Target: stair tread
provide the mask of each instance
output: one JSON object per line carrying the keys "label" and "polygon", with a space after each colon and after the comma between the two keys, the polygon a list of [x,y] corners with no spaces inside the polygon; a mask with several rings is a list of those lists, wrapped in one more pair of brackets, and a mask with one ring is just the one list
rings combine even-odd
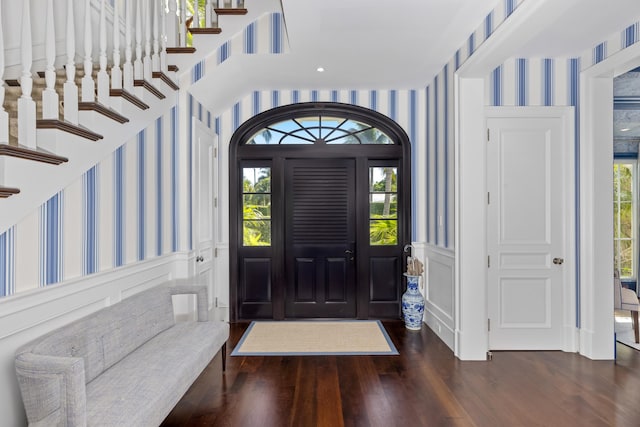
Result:
{"label": "stair tread", "polygon": [[48,151],[38,148],[34,150],[26,147],[7,144],[0,143],[0,155],[37,161],[50,164],[58,165],[69,160],[65,157],[59,156]]}
{"label": "stair tread", "polygon": [[92,141],[96,141],[105,137],[92,131],[84,127],[80,126],[64,121],[53,119],[40,119],[36,121],[36,129],[55,129],[59,130],[88,139]]}
{"label": "stair tread", "polygon": [[159,99],[165,99],[166,97],[161,91],[154,86],[148,81],[144,79],[137,79],[135,80],[134,81],[134,86],[137,87],[142,87],[151,93]]}
{"label": "stair tread", "polygon": [[163,72],[159,71],[155,71],[151,74],[153,78],[158,78],[160,79],[171,88],[174,90],[179,90],[179,86],[168,76]]}
{"label": "stair tread", "polygon": [[149,109],[151,107],[145,103],[137,97],[124,89],[110,89],[110,96],[121,97],[128,101],[137,107],[143,110]]}
{"label": "stair tread", "polygon": [[218,15],[246,15],[249,11],[245,8],[214,8],[215,13]]}
{"label": "stair tread", "polygon": [[98,102],[79,102],[78,107],[79,111],[94,111],[114,120],[119,123],[126,123],[130,120],[124,116],[123,116],[114,110]]}
{"label": "stair tread", "polygon": [[20,189],[16,188],[0,186],[0,198],[7,198],[13,195],[18,194],[20,193]]}
{"label": "stair tread", "polygon": [[218,27],[203,27],[191,28],[192,27],[188,28],[189,32],[193,34],[220,34],[222,30]]}

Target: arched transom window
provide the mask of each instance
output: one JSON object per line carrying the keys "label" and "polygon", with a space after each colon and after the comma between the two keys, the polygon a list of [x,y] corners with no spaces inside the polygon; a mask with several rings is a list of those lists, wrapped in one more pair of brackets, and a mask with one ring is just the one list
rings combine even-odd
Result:
{"label": "arched transom window", "polygon": [[394,144],[394,140],[378,128],[362,122],[347,118],[320,115],[316,115],[292,118],[264,127],[245,141],[247,145],[277,145],[300,144],[365,144],[390,145]]}

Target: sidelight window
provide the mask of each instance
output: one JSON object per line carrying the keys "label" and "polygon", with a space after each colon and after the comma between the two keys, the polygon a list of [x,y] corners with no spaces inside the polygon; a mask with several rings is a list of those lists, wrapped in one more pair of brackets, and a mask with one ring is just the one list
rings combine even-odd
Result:
{"label": "sidelight window", "polygon": [[272,228],[271,219],[271,168],[267,167],[245,167],[243,170],[243,200],[242,204],[243,212],[243,246],[271,246],[271,232]]}
{"label": "sidelight window", "polygon": [[638,228],[637,223],[637,162],[633,160],[622,160],[614,162],[614,186],[614,257],[615,267],[620,273],[621,278],[633,279],[636,277],[637,243]]}
{"label": "sidelight window", "polygon": [[398,203],[397,180],[397,167],[369,167],[369,223],[370,245],[394,245],[398,244],[398,218],[397,213]]}

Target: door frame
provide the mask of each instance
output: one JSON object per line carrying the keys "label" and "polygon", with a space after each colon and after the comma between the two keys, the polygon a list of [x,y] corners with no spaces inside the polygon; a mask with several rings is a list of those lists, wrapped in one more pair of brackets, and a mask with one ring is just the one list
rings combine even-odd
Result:
{"label": "door frame", "polygon": [[[240,320],[238,291],[239,285],[239,239],[240,233],[238,195],[240,190],[242,162],[255,162],[270,163],[278,170],[285,158],[321,156],[329,158],[354,158],[356,162],[356,176],[361,176],[362,170],[367,170],[367,164],[361,160],[366,158],[371,162],[387,159],[395,159],[402,172],[397,183],[399,202],[405,207],[398,219],[398,246],[402,248],[411,242],[411,217],[412,211],[411,188],[411,144],[408,136],[402,127],[390,118],[378,112],[367,108],[349,104],[325,102],[307,102],[287,105],[271,109],[256,115],[238,127],[231,138],[229,149],[229,284],[230,321]],[[355,145],[351,144],[331,145],[331,149],[314,145],[284,145],[280,146],[258,145],[244,146],[243,143],[265,126],[295,117],[300,117],[301,113],[320,114],[331,117],[345,117],[373,125],[394,140],[395,144],[381,144]],[[361,277],[357,277],[357,318],[368,318],[370,302],[365,305],[360,297],[360,290],[369,288],[369,284]],[[278,258],[275,262],[280,262],[285,258],[283,245],[274,245],[273,255]],[[273,304],[274,319],[284,318],[284,304]],[[284,201],[276,198],[272,201],[272,215],[276,215],[278,209],[282,210]],[[401,275],[407,254],[401,253],[398,267]],[[399,291],[397,301],[397,317],[400,315],[401,282],[399,282]],[[270,280],[284,280],[277,274],[271,273]],[[362,154],[363,146],[374,154],[366,156]],[[363,260],[358,259],[358,272],[363,268]],[[272,176],[272,180],[281,181],[282,176]],[[274,156],[275,150],[280,150],[280,155]],[[376,310],[383,305],[378,303]]]}
{"label": "door frame", "polygon": [[209,189],[210,189],[209,210],[210,214],[209,223],[211,238],[210,244],[202,249],[199,244],[199,236],[200,232],[199,225],[201,220],[200,215],[201,210],[199,207],[201,202],[199,196],[194,202],[194,209],[197,215],[194,215],[193,237],[195,261],[195,274],[199,277],[204,269],[210,269],[210,283],[206,283],[209,297],[208,303],[211,308],[214,304],[214,297],[219,294],[215,291],[216,261],[216,243],[218,239],[216,224],[218,223],[217,212],[217,183],[218,175],[215,169],[217,149],[217,137],[213,131],[200,121],[194,117],[192,118],[193,140],[193,155],[198,157],[194,159],[193,177],[194,187],[194,195],[198,196],[200,192],[199,182],[202,171],[200,168],[201,161],[199,160],[200,146],[203,140],[209,147],[210,155],[208,163]]}
{"label": "door frame", "polygon": [[[575,325],[576,313],[576,251],[571,243],[575,242],[576,218],[576,207],[575,138],[574,107],[550,106],[541,107],[537,106],[516,107],[500,106],[499,107],[485,107],[485,127],[488,131],[487,121],[492,118],[522,119],[533,118],[560,118],[562,131],[561,139],[563,143],[562,152],[564,163],[562,174],[564,195],[562,210],[563,216],[562,227],[564,231],[563,239],[564,255],[564,267],[562,271],[562,333],[563,337],[561,351],[577,351],[577,329]],[[485,144],[485,188],[488,188],[489,166],[488,144]],[[485,280],[487,300],[487,316],[489,313],[489,296],[488,267]],[[488,204],[485,203],[485,217],[488,221]],[[487,336],[487,348],[490,349],[490,330]],[[484,248],[488,247],[489,239],[487,234]],[[500,260],[493,260],[496,264]]]}

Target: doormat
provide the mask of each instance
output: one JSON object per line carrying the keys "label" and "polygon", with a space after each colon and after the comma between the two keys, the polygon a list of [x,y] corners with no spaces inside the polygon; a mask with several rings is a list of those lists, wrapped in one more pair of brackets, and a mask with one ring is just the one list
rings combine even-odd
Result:
{"label": "doormat", "polygon": [[339,321],[253,321],[243,335],[230,356],[283,356],[287,355],[304,356],[331,355],[395,355],[399,354],[380,321],[364,321],[343,320]]}

